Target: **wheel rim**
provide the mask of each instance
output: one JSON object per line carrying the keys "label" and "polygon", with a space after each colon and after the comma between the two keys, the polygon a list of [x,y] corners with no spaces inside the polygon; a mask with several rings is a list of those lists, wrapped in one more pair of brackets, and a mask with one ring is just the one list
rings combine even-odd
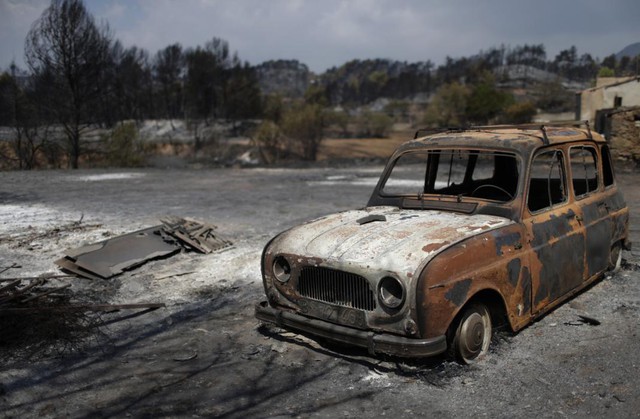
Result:
{"label": "wheel rim", "polygon": [[619,245],[615,245],[617,246],[612,247],[610,254],[609,267],[610,270],[615,272],[619,270],[621,265],[621,257],[622,255],[621,248]]}
{"label": "wheel rim", "polygon": [[467,363],[486,353],[490,344],[491,332],[491,324],[489,315],[486,309],[472,312],[472,313],[464,319],[460,329],[459,346],[459,353],[462,359]]}

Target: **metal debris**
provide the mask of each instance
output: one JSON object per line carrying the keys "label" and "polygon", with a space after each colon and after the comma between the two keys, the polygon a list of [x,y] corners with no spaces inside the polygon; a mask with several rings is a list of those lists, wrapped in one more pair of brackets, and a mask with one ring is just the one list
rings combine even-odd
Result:
{"label": "metal debris", "polygon": [[592,317],[585,315],[578,315],[581,321],[587,324],[597,326],[601,324],[602,323],[598,320]]}
{"label": "metal debris", "polygon": [[185,218],[170,216],[162,220],[163,224],[74,249],[66,250],[66,256],[54,262],[65,271],[90,279],[107,279],[120,274],[124,271],[132,269],[154,259],[169,257],[179,252],[182,248],[206,254],[232,247],[233,243],[214,233],[216,226]]}
{"label": "metal debris", "polygon": [[90,279],[106,279],[143,264],[150,260],[170,256],[179,252],[180,248],[173,243],[169,243],[158,233],[160,225],[149,228],[79,248],[67,250],[67,256],[54,262],[65,270]]}
{"label": "metal debris", "polygon": [[233,246],[231,242],[214,233],[216,226],[200,222],[192,219],[170,216],[160,220],[163,224],[162,228],[163,232],[180,241],[180,243],[188,248],[192,249],[201,253],[207,254]]}
{"label": "metal debris", "polygon": [[576,321],[569,321],[564,323],[565,325],[578,326],[586,324],[592,326],[596,326],[601,325],[600,321],[592,317],[585,315],[578,314],[578,318],[580,318]]}

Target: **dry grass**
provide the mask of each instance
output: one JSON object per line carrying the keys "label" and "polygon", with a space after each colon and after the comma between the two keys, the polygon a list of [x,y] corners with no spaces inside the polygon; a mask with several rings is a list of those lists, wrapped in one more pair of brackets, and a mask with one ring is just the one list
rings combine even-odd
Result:
{"label": "dry grass", "polygon": [[399,145],[413,138],[413,131],[393,131],[389,138],[327,138],[322,141],[318,155],[318,160],[327,160],[360,158],[373,159],[387,159]]}

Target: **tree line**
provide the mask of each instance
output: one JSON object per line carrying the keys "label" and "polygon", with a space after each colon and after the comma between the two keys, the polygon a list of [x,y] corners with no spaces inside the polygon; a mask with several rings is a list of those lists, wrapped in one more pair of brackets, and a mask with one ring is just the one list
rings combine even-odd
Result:
{"label": "tree line", "polygon": [[52,0],[50,5],[32,27],[25,40],[25,55],[28,71],[19,69],[14,65],[0,76],[0,126],[14,127],[16,138],[13,151],[21,169],[34,165],[35,154],[54,144],[47,144],[45,137],[54,125],[62,128],[70,167],[77,168],[83,152],[82,136],[92,126],[111,128],[121,121],[163,118],[184,119],[193,125],[210,124],[214,119],[240,120],[261,115],[261,95],[253,68],[246,62],[241,61],[236,53],[231,53],[228,43],[221,38],[213,38],[202,46],[184,49],[180,44],[170,45],[151,56],[148,51],[134,46],[126,48],[115,38],[108,25],[96,22],[81,0]]}
{"label": "tree line", "polygon": [[[412,63],[378,59],[370,60],[352,60],[338,67],[333,67],[318,77],[321,85],[326,88],[328,101],[333,105],[363,105],[380,97],[403,99],[421,93],[431,94],[443,86],[455,83],[472,85],[485,79],[487,71],[493,73],[497,83],[507,83],[509,66],[524,66],[547,72],[557,78],[558,81],[566,80],[589,84],[597,75],[612,76],[629,76],[638,74],[640,63],[640,55],[633,58],[627,56],[617,59],[615,53],[600,60],[587,53],[579,54],[575,46],[562,50],[551,59],[547,57],[545,46],[541,44],[526,44],[513,47],[507,46],[494,47],[469,57],[454,58],[447,56],[444,63],[438,66],[429,60]],[[522,80],[524,88],[533,87],[538,82],[533,78]]]}

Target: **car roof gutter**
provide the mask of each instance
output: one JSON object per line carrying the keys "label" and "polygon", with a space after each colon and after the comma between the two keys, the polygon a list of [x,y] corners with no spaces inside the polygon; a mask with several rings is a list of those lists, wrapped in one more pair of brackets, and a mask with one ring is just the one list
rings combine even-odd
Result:
{"label": "car roof gutter", "polygon": [[437,129],[418,129],[414,135],[414,139],[417,139],[421,134],[426,135],[431,135],[450,132],[460,132],[484,130],[510,129],[529,130],[540,130],[542,134],[542,137],[531,135],[541,139],[544,145],[549,145],[550,143],[547,133],[546,127],[563,127],[570,126],[579,127],[583,125],[586,127],[589,139],[593,139],[589,123],[590,122],[586,121],[562,121],[550,122],[542,124],[526,124],[504,125],[482,126],[452,127]]}

